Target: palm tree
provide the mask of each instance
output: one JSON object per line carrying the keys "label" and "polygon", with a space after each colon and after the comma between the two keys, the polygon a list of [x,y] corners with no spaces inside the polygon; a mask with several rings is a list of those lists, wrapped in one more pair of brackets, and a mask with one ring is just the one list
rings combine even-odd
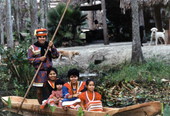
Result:
{"label": "palm tree", "polygon": [[[67,10],[63,20],[60,27],[57,35],[55,41],[55,45],[61,46],[62,42],[64,41],[68,41],[75,42],[79,41],[80,27],[85,24],[86,17],[87,16],[82,14],[78,6],[69,6]],[[62,3],[51,9],[50,9],[48,13],[48,24],[49,34],[52,36],[59,22],[61,16],[63,12],[66,5]]]}

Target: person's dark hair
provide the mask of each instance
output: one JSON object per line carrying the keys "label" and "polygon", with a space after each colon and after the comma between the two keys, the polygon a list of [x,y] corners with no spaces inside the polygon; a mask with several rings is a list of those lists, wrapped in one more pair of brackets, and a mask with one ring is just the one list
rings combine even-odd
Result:
{"label": "person's dark hair", "polygon": [[47,76],[49,76],[49,74],[52,70],[53,71],[58,75],[58,71],[55,69],[57,68],[51,67],[49,68],[48,68],[47,72]]}
{"label": "person's dark hair", "polygon": [[58,85],[64,85],[64,81],[60,80],[62,79],[57,79],[55,82],[55,86]]}
{"label": "person's dark hair", "polygon": [[86,86],[88,86],[88,85],[92,80],[94,83],[95,84],[94,80],[90,79],[87,79],[86,82]]}
{"label": "person's dark hair", "polygon": [[79,77],[79,70],[78,70],[75,68],[71,69],[67,72],[69,73],[67,75],[69,79],[71,75],[73,75]]}
{"label": "person's dark hair", "polygon": [[[95,85],[95,83],[94,80],[89,78],[89,79],[86,80],[86,87],[80,92],[84,92],[87,91],[87,87],[90,82],[93,81]],[[96,91],[95,89],[94,91]]]}

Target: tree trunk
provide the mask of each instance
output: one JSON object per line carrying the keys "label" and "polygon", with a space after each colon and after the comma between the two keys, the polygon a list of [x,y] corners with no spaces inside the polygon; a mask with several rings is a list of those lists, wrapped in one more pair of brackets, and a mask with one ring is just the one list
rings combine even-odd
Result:
{"label": "tree trunk", "polygon": [[15,10],[14,15],[15,13],[14,17],[15,21],[14,19],[15,23],[14,25],[15,25],[16,32],[16,36],[19,41],[20,39],[20,34],[19,36],[20,30],[20,26],[19,13],[19,2],[20,1],[16,0],[14,2],[14,12]]}
{"label": "tree trunk", "polygon": [[4,45],[4,3],[2,2],[0,2],[0,15],[1,13],[0,18],[0,44],[3,45]]}
{"label": "tree trunk", "polygon": [[45,10],[44,12],[45,4],[45,0],[40,0],[40,26],[41,28],[45,28],[45,16],[44,18],[45,14]]}
{"label": "tree trunk", "polygon": [[108,45],[109,44],[109,40],[107,36],[108,34],[107,29],[106,16],[106,6],[105,8],[106,4],[105,6],[105,0],[101,0],[102,8],[103,14],[102,12],[103,22],[103,29],[104,41],[104,45]]}
{"label": "tree trunk", "polygon": [[47,18],[48,6],[48,2],[50,1],[46,0],[41,0],[40,3],[40,13],[41,11],[40,20],[40,27],[45,28],[47,28]]}
{"label": "tree trunk", "polygon": [[131,62],[133,63],[137,63],[144,62],[144,59],[141,47],[141,44],[139,32],[139,13],[138,15],[139,11],[138,0],[131,0],[132,17],[132,38],[133,36],[132,45],[132,55]]}
{"label": "tree trunk", "polygon": [[14,29],[13,27],[14,33],[16,33],[16,36],[17,40],[20,40],[20,36],[19,35],[20,30],[19,21],[20,23],[19,16],[19,0],[15,0],[10,2],[12,2],[13,5],[14,3],[14,9],[13,7],[14,13],[13,11],[14,21],[14,25],[13,23],[14,27],[13,25]]}
{"label": "tree trunk", "polygon": [[[139,26],[141,26],[145,27],[145,22],[144,17],[143,8],[140,8],[139,11]],[[143,32],[144,38],[146,35],[145,29],[144,28]]]}
{"label": "tree trunk", "polygon": [[4,26],[2,22],[0,25],[0,33],[1,37],[0,35],[1,39],[0,42],[1,40],[1,45],[4,45],[5,44],[4,39]]}
{"label": "tree trunk", "polygon": [[169,18],[169,29],[167,30],[170,30],[170,15]]}
{"label": "tree trunk", "polygon": [[170,44],[170,15],[169,17],[169,23],[168,36],[168,44]]}
{"label": "tree trunk", "polygon": [[7,10],[6,19],[7,27],[6,32],[7,30],[6,36],[7,34],[7,47],[9,48],[13,48],[14,46],[13,37],[12,24],[11,8],[11,0],[6,0],[6,4],[7,8],[6,6]]}
{"label": "tree trunk", "polygon": [[162,31],[162,23],[160,11],[160,6],[158,5],[154,7],[154,13],[156,26],[158,29],[158,31]]}
{"label": "tree trunk", "polygon": [[34,35],[35,28],[36,30],[38,27],[38,18],[37,14],[38,6],[37,8],[38,4],[37,6],[37,0],[30,0],[30,10],[31,24],[31,28],[30,32],[31,30],[30,34],[31,32],[32,43],[33,43],[37,40],[32,38],[35,38]]}
{"label": "tree trunk", "polygon": [[[93,16],[93,11],[88,11],[88,16],[87,14],[88,20],[89,29],[92,30],[94,29],[93,22],[94,21]],[[90,5],[92,5],[93,0],[90,0],[89,6]]]}
{"label": "tree trunk", "polygon": [[48,17],[47,16],[48,12],[48,8],[49,0],[45,0],[45,4],[44,13],[45,22],[44,27],[47,28]]}

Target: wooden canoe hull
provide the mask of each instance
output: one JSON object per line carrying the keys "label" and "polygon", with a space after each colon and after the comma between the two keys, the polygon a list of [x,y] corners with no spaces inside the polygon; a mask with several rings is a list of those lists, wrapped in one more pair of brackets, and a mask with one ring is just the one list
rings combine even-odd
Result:
{"label": "wooden canoe hull", "polygon": [[[155,116],[155,115],[160,113],[161,111],[161,103],[158,101],[154,101],[156,102],[149,102],[141,104],[134,105],[126,107],[120,108],[104,108],[104,112],[89,112],[85,111],[84,116],[104,116],[107,114],[111,116]],[[65,111],[61,108],[56,108],[56,109],[53,113],[48,107],[42,110],[41,111],[40,106],[37,99],[25,99],[24,103],[23,103],[21,111],[23,111],[35,112],[39,114],[46,114],[50,115],[67,116],[77,116],[78,111],[70,109],[66,111]],[[3,99],[8,100],[8,97],[10,97],[12,106],[12,108],[10,111],[16,112],[18,108],[19,108],[21,103],[23,99],[23,97],[15,96],[6,96],[1,98],[4,104],[7,105],[7,103]],[[20,113],[21,114],[23,112],[20,112]]]}

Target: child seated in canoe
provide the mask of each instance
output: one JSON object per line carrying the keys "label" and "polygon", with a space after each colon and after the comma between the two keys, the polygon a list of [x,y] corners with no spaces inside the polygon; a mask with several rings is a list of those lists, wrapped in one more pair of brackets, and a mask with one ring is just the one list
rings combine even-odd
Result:
{"label": "child seated in canoe", "polygon": [[84,92],[79,95],[79,97],[81,101],[81,106],[83,110],[92,111],[103,111],[103,108],[101,100],[101,95],[97,92],[94,91],[95,85],[94,81],[90,79],[89,78],[86,82],[86,85],[87,91]]}
{"label": "child seated in canoe", "polygon": [[63,102],[62,105],[64,110],[67,110],[67,108],[76,109],[77,111],[80,106],[80,99],[78,97],[81,93],[83,89],[84,91],[85,86],[85,82],[81,81],[78,81],[79,77],[79,70],[78,70],[74,68],[72,70],[71,68],[68,72],[68,76],[67,74],[69,81],[70,82],[65,83],[62,90],[63,90],[63,95],[64,99],[61,101]]}
{"label": "child seated in canoe", "polygon": [[58,73],[56,69],[52,67],[50,67],[49,69],[48,67],[47,74],[47,80],[43,83],[42,94],[43,98],[42,99],[42,103],[46,101],[49,97],[51,95],[52,91],[56,89],[55,85],[55,81],[60,78],[58,78]]}
{"label": "child seated in canoe", "polygon": [[61,103],[62,105],[62,98],[63,100],[62,95],[63,97],[62,93],[62,89],[64,82],[62,80],[58,79],[55,83],[56,90],[53,90],[51,95],[50,96],[40,107],[41,109],[45,109],[43,108],[47,105],[45,104],[49,104],[51,106],[62,107]]}

